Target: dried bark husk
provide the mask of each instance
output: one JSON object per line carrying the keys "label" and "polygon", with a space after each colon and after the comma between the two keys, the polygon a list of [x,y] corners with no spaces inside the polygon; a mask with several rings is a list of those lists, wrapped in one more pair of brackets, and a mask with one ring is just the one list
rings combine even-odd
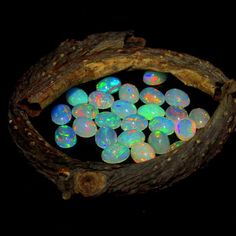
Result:
{"label": "dried bark husk", "polygon": [[[132,32],[108,32],[106,33],[90,35],[84,41],[69,40],[65,41],[54,51],[42,59],[28,70],[18,82],[9,104],[9,130],[15,142],[27,158],[37,170],[57,185],[64,199],[68,199],[76,193],[87,197],[96,196],[106,193],[131,194],[144,192],[154,189],[162,189],[190,175],[217,155],[230,135],[235,130],[236,122],[236,82],[227,78],[223,73],[208,62],[189,55],[166,50],[149,48],[145,47],[145,39],[134,37]],[[212,96],[219,104],[211,119],[205,128],[198,131],[195,137],[179,148],[147,162],[136,164],[122,164],[110,165],[100,162],[83,162],[77,159],[73,159],[49,144],[37,131],[33,126],[29,118],[39,115],[41,111],[71,87],[115,73],[125,70],[136,70],[136,69],[160,71],[171,73],[188,86],[194,87]]]}

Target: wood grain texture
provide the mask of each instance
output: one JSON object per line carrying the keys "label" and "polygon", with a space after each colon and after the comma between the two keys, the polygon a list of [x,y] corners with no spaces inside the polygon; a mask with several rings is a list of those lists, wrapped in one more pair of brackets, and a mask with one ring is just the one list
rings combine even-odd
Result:
{"label": "wood grain texture", "polygon": [[[18,82],[9,104],[9,130],[16,144],[35,168],[39,172],[56,184],[64,199],[68,199],[75,194],[80,194],[86,197],[97,196],[106,193],[131,194],[148,191],[152,189],[162,189],[190,175],[203,166],[220,152],[224,144],[236,127],[236,82],[227,78],[223,73],[208,62],[189,55],[166,50],[149,48],[145,47],[145,39],[134,37],[132,32],[109,32],[88,36],[84,41],[69,40],[65,41],[54,51],[40,60],[36,65],[32,66]],[[84,162],[70,157],[49,144],[37,131],[28,118],[40,115],[41,111],[71,87],[83,83],[125,70],[137,70],[137,69],[169,72],[187,85],[194,87],[212,96],[219,104],[210,121],[205,128],[198,131],[195,137],[179,148],[167,154],[162,155],[150,161],[138,164],[126,164],[110,165],[100,162]]]}

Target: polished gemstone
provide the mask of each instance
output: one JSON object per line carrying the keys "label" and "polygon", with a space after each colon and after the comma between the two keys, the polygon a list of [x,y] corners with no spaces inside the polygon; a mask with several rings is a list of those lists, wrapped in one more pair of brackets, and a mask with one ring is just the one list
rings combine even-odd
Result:
{"label": "polished gemstone", "polygon": [[143,116],[136,114],[132,114],[134,115],[130,115],[124,118],[121,123],[121,128],[124,130],[130,130],[134,129],[140,131],[144,130],[148,126],[148,122]]}
{"label": "polished gemstone", "polygon": [[159,105],[155,104],[146,104],[141,106],[140,106],[138,110],[138,114],[143,116],[144,118],[148,120],[152,120],[154,118],[158,116],[164,116],[165,114],[165,112]]}
{"label": "polished gemstone", "polygon": [[136,86],[135,86],[131,84],[128,83],[124,84],[120,87],[119,92],[119,99],[122,100],[128,101],[132,103],[136,103],[139,99],[139,92]]}
{"label": "polished gemstone", "polygon": [[161,84],[165,82],[167,77],[167,74],[162,72],[148,71],[144,73],[143,80],[145,84],[150,85],[157,85]]}
{"label": "polished gemstone", "polygon": [[130,152],[130,151],[128,147],[118,142],[109,146],[102,151],[102,160],[107,163],[111,164],[115,164],[120,163],[124,161],[129,158]]}
{"label": "polished gemstone", "polygon": [[76,87],[69,89],[66,94],[66,99],[69,104],[73,106],[75,106],[79,104],[88,103],[88,97],[87,93],[83,90]]}
{"label": "polished gemstone", "polygon": [[120,127],[121,123],[121,121],[120,117],[116,115],[116,114],[112,112],[105,111],[100,113],[96,116],[95,121],[95,123],[100,127],[109,127],[113,129],[115,129],[119,127]]}
{"label": "polished gemstone", "polygon": [[114,97],[109,93],[100,91],[93,91],[89,96],[89,103],[100,109],[106,109],[111,107],[114,101]]}
{"label": "polished gemstone", "polygon": [[196,131],[196,125],[194,121],[188,118],[186,119],[180,120],[175,126],[175,132],[178,138],[183,141],[186,141],[190,139],[195,135]]}
{"label": "polished gemstone", "polygon": [[145,138],[145,136],[143,132],[142,131],[132,130],[126,130],[128,131],[123,131],[118,137],[118,142],[119,142],[129,147],[130,147],[135,144],[137,143],[144,142]]}
{"label": "polished gemstone", "polygon": [[174,150],[184,144],[184,141],[180,141],[182,140],[178,141],[177,141],[170,145],[170,151]]}
{"label": "polished gemstone", "polygon": [[156,89],[151,87],[146,87],[148,88],[144,88],[140,93],[140,100],[144,103],[154,103],[160,105],[162,105],[165,101],[165,97],[163,93]]}
{"label": "polished gemstone", "polygon": [[116,100],[113,104],[111,108],[111,111],[118,115],[120,118],[124,118],[132,114],[136,114],[137,113],[137,109],[135,105],[127,101],[121,100]]}
{"label": "polished gemstone", "polygon": [[165,98],[167,103],[172,106],[187,107],[190,103],[190,99],[188,95],[183,91],[179,89],[174,88],[169,90],[165,93]]}
{"label": "polished gemstone", "polygon": [[179,121],[188,117],[188,113],[187,112],[184,108],[173,106],[169,106],[166,110],[166,117],[171,120],[175,123]]}
{"label": "polished gemstone", "polygon": [[76,118],[73,123],[73,129],[78,136],[86,138],[91,137],[95,135],[97,131],[97,127],[93,120],[90,119],[85,117],[78,117],[80,118]]}
{"label": "polished gemstone", "polygon": [[151,146],[150,144],[143,142],[139,143],[137,143],[132,146],[131,149],[131,156],[134,161],[134,162],[139,163],[147,161],[152,159],[155,158],[155,151]]}
{"label": "polished gemstone", "polygon": [[170,135],[174,133],[174,122],[171,120],[164,117],[156,117],[150,121],[149,124],[149,128],[152,132],[158,130],[167,135]]}
{"label": "polished gemstone", "polygon": [[90,119],[94,119],[99,112],[98,107],[97,109],[94,105],[90,104],[79,104],[72,108],[72,113],[75,118],[81,117],[85,117]]}
{"label": "polished gemstone", "polygon": [[62,125],[66,124],[71,120],[72,116],[71,110],[69,106],[68,105],[60,104],[58,105],[57,105],[52,109],[51,114],[51,118],[54,123],[58,125]]}
{"label": "polished gemstone", "polygon": [[106,148],[111,145],[117,142],[117,135],[115,131],[109,127],[101,127],[98,131],[95,136],[95,141],[97,145],[101,148]]}
{"label": "polished gemstone", "polygon": [[192,110],[189,115],[189,118],[195,121],[196,125],[196,128],[201,128],[205,127],[205,126],[208,122],[210,119],[210,117],[207,111],[201,108],[196,108]]}
{"label": "polished gemstone", "polygon": [[97,91],[108,92],[111,94],[112,94],[118,91],[121,85],[121,81],[116,77],[110,76],[111,77],[107,77],[98,82],[98,84],[96,86]]}
{"label": "polished gemstone", "polygon": [[55,132],[55,141],[58,146],[62,148],[70,148],[74,146],[76,144],[77,140],[76,134],[75,134],[74,130],[70,127],[66,125],[62,125],[57,128]]}
{"label": "polished gemstone", "polygon": [[160,131],[159,132],[158,130],[151,133],[148,138],[148,142],[154,149],[157,155],[158,154],[163,154],[168,152],[170,148],[170,144],[168,136]]}

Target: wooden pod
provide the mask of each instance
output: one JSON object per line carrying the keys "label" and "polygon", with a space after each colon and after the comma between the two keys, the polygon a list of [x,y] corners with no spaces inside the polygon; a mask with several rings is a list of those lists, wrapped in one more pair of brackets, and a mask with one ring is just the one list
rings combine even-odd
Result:
{"label": "wooden pod", "polygon": [[[131,194],[144,192],[154,189],[162,189],[190,175],[218,154],[231,133],[235,131],[236,121],[236,81],[228,79],[223,73],[208,62],[189,55],[166,50],[149,48],[145,47],[145,39],[134,37],[131,32],[109,32],[101,34],[90,35],[84,41],[69,40],[65,41],[54,51],[40,60],[38,64],[32,66],[18,82],[9,103],[9,130],[15,142],[35,168],[39,172],[55,183],[61,192],[64,199],[68,199],[74,194],[80,194],[86,197],[96,196],[106,193]],[[196,136],[179,148],[147,162],[136,164],[122,164],[110,165],[100,162],[83,162],[77,159],[73,159],[49,144],[36,130],[29,119],[39,115],[41,111],[66,91],[73,86],[93,80],[125,70],[137,70],[137,69],[167,72],[172,74],[188,86],[194,87],[212,96],[219,104],[207,126],[197,132]]]}

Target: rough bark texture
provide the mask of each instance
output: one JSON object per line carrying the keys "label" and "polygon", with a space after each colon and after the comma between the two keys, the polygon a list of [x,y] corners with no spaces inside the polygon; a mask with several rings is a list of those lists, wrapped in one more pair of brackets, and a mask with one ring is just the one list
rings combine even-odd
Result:
{"label": "rough bark texture", "polygon": [[[189,55],[161,49],[146,48],[144,39],[135,37],[129,32],[110,32],[106,33],[91,35],[83,41],[68,40],[64,42],[53,52],[41,59],[39,63],[31,67],[18,83],[9,104],[9,129],[15,142],[35,168],[58,186],[63,195],[63,199],[68,199],[74,194],[81,194],[86,197],[96,196],[107,193],[133,194],[139,192],[145,192],[152,189],[162,189],[190,175],[205,164],[219,153],[231,132],[235,131],[236,123],[236,82],[227,78],[221,71],[209,63]],[[139,164],[128,164],[110,165],[99,162],[84,162],[71,158],[48,143],[44,139],[31,124],[29,117],[38,116],[42,110],[67,90],[76,85],[124,70],[135,70],[137,69],[150,70],[168,72],[172,74],[189,86],[195,87],[208,94],[219,101],[219,105],[206,128],[199,130],[196,136],[178,149],[147,162]]]}

